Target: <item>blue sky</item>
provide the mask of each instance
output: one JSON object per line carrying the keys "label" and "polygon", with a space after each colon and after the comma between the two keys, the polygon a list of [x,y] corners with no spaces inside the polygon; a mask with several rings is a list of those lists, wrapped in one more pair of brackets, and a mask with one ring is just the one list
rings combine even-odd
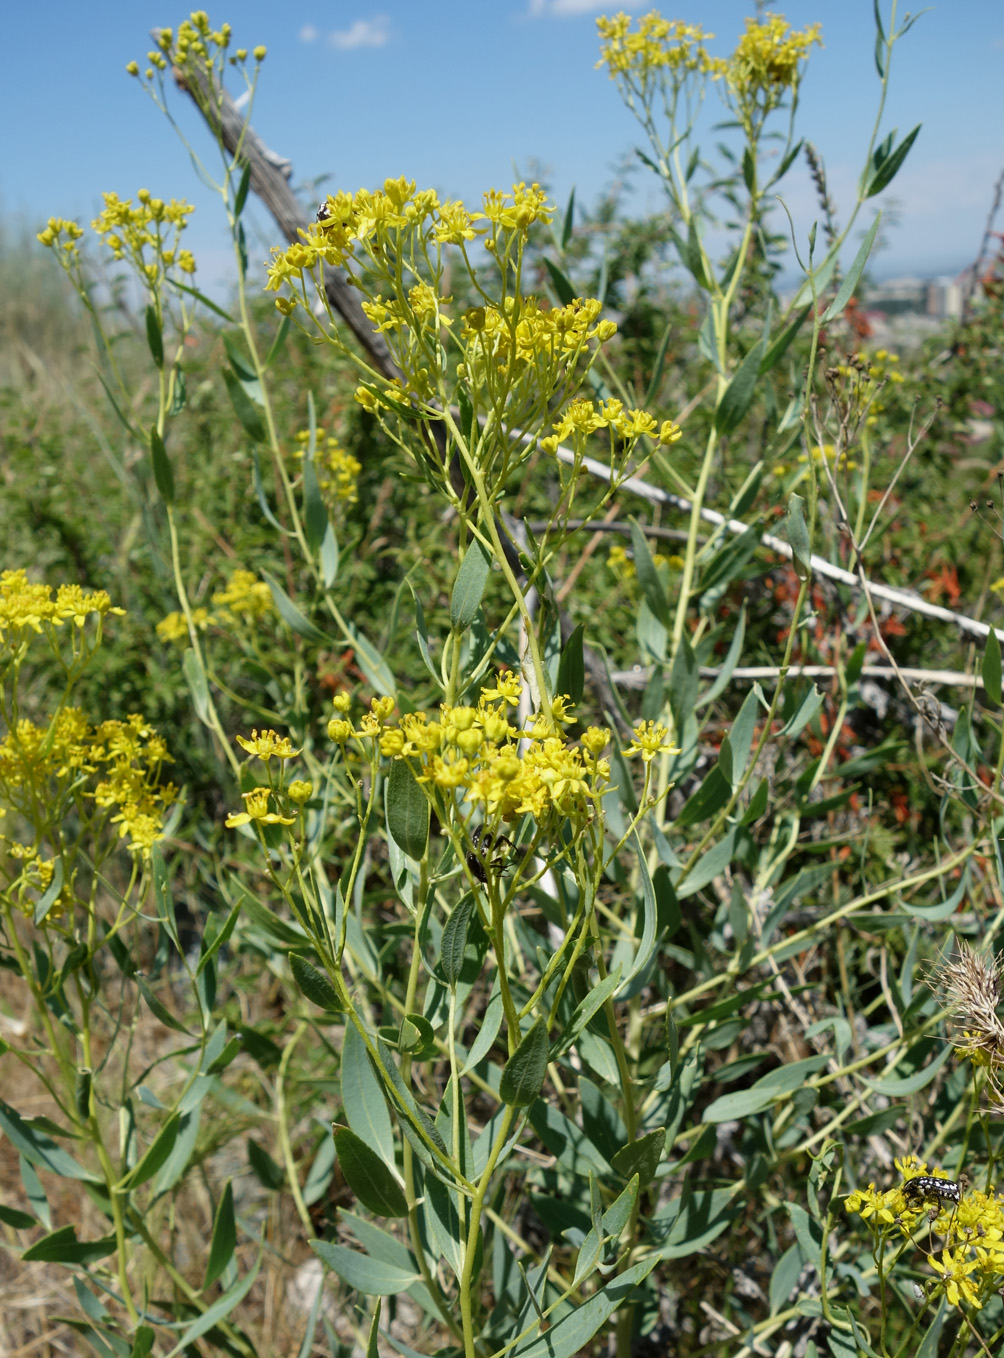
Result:
{"label": "blue sky", "polygon": [[[208,10],[212,23],[232,22],[236,45],[268,47],[253,123],[267,144],[293,161],[295,183],[329,175],[326,186],[353,190],[402,173],[449,196],[476,203],[484,189],[544,171],[560,203],[575,185],[579,202],[593,202],[642,136],[604,70],[596,70],[595,16],[622,8],[637,15],[653,6],[560,0],[302,0],[296,8],[255,0]],[[0,110],[7,136],[0,164],[0,217],[38,229],[50,214],[89,220],[100,208],[103,189],[129,197],[141,186],[162,197],[186,197],[198,206],[186,242],[196,251],[204,286],[227,277],[227,242],[212,195],[200,185],[174,132],[124,68],[132,57],[143,63],[151,27],[177,24],[189,11],[157,0],[51,0],[47,5],[5,5]],[[898,45],[883,129],[924,127],[892,189],[899,220],[887,233],[891,248],[876,264],[876,273],[954,272],[974,258],[1004,155],[1004,4],[999,0],[938,0]],[[795,0],[776,7],[797,27],[820,21],[825,47],[814,49],[802,99],[799,128],[822,152],[840,215],[848,211],[877,104],[872,0]],[[718,36],[711,50],[727,56],[753,7],[752,0],[680,0],[665,16],[700,23]],[[803,161],[782,190],[803,234],[816,211]],[[173,101],[179,123],[215,170],[206,136],[184,95]],[[641,169],[633,176],[639,208],[657,211],[663,202],[654,179]],[[251,256],[263,260],[274,237],[271,222],[259,208]]]}

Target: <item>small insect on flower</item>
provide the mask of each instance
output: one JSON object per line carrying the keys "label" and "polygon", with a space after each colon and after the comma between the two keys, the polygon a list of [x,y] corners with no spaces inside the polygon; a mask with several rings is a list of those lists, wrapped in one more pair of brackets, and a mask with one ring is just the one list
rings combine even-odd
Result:
{"label": "small insect on flower", "polygon": [[951,1202],[957,1205],[961,1202],[961,1187],[957,1182],[932,1176],[921,1175],[908,1180],[903,1186],[902,1190],[904,1197],[918,1199],[924,1202]]}
{"label": "small insect on flower", "polygon": [[514,847],[511,840],[507,837],[485,830],[483,826],[476,826],[471,835],[472,848],[465,855],[467,865],[475,879],[483,884],[487,884],[487,871],[489,867],[497,873],[507,866],[508,852],[497,853],[498,850],[511,851]]}
{"label": "small insect on flower", "polygon": [[316,221],[320,223],[326,222],[332,215],[327,199],[318,206],[316,214]]}

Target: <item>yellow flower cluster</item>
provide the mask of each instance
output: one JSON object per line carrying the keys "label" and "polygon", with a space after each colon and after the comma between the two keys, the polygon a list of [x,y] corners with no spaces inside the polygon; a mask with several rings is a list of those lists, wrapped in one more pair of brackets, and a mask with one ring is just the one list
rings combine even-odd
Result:
{"label": "yellow flower cluster", "polygon": [[[237,568],[231,573],[225,588],[212,594],[212,603],[218,607],[214,614],[202,605],[191,610],[192,621],[197,631],[204,632],[211,626],[233,624],[242,620],[257,622],[275,611],[270,587],[248,570]],[[156,624],[157,635],[163,642],[187,645],[189,641],[189,630],[185,615],[179,611],[172,611]]]}
{"label": "yellow flower cluster", "polygon": [[[188,625],[183,612],[173,611],[155,625],[157,634],[164,643],[188,644],[189,640]],[[217,620],[205,608],[198,607],[191,610],[193,624],[197,630],[204,631]]]}
{"label": "yellow flower cluster", "polygon": [[140,714],[133,714],[124,722],[111,720],[92,727],[81,709],[66,706],[44,727],[22,718],[0,741],[0,801],[31,819],[38,806],[59,808],[79,794],[103,810],[114,811],[107,823],[118,825],[119,838],[129,838],[129,851],[146,857],[155,841],[161,837],[165,810],[178,798],[174,784],[157,785],[162,765],[172,761],[164,741]]}
{"label": "yellow flower cluster", "polygon": [[801,32],[793,30],[782,16],[768,13],[763,23],[751,18],[746,18],[746,31],[740,40],[728,66],[728,82],[734,90],[744,92],[777,92],[798,85],[799,65],[806,58],[813,43],[822,45],[820,24],[811,25]]}
{"label": "yellow flower cluster", "polygon": [[84,235],[83,229],[74,221],[50,216],[45,229],[37,235],[37,239],[43,246],[57,250],[64,265],[75,264],[79,258],[79,247],[77,243]]}
{"label": "yellow flower cluster", "polygon": [[[357,501],[357,481],[361,466],[360,462],[351,454],[346,451],[335,436],[326,434],[324,428],[317,428],[316,433],[314,463],[321,493],[328,503],[342,502],[349,504]],[[299,430],[295,436],[298,447],[298,455],[303,459],[310,439],[309,430]]]}
{"label": "yellow flower cluster", "polygon": [[508,720],[507,706],[518,702],[520,681],[515,675],[503,677],[494,688],[483,688],[478,706],[442,706],[437,720],[424,712],[404,713],[397,724],[391,724],[392,699],[375,699],[357,727],[342,716],[331,719],[328,735],[336,742],[377,740],[383,756],[408,762],[419,782],[451,795],[460,791],[471,806],[480,805],[490,821],[511,820],[529,812],[541,824],[556,816],[582,825],[609,786],[609,762],[599,757],[609,740],[609,731],[591,727],[576,745],[568,744],[559,725],[572,720],[568,698],[554,701],[554,725],[546,726],[540,718],[531,731],[520,731]]}
{"label": "yellow flower cluster", "polygon": [[40,634],[71,620],[77,628],[82,628],[89,616],[103,618],[105,614],[124,615],[124,609],[112,606],[110,598],[104,590],[87,592],[77,585],[60,585],[54,592],[51,586],[29,582],[25,569],[0,571],[0,640],[9,645],[18,645],[27,630]]}
{"label": "yellow flower cluster", "polygon": [[238,567],[232,572],[225,588],[213,594],[212,601],[231,620],[243,619],[257,621],[273,612],[274,608],[271,591],[268,585],[260,580],[250,571]]}
{"label": "yellow flower cluster", "polygon": [[716,79],[726,72],[727,64],[723,59],[710,57],[703,43],[715,35],[703,31],[701,26],[666,20],[655,10],[637,20],[637,29],[632,32],[630,17],[622,12],[611,18],[602,15],[596,22],[601,40],[601,56],[597,66],[607,65],[611,79],[623,75],[637,78],[642,85],[652,72],[667,71],[679,77],[692,73],[704,74]]}
{"label": "yellow flower cluster", "polygon": [[501,309],[491,305],[466,310],[461,335],[464,346],[464,361],[458,365],[458,375],[474,389],[484,391],[490,403],[507,394],[514,413],[525,402],[534,405],[542,389],[556,389],[563,374],[571,371],[593,343],[603,344],[617,332],[614,322],[599,319],[603,305],[596,299],[576,299],[565,306],[549,308],[532,297],[509,298]]}
{"label": "yellow flower cluster", "polygon": [[[552,721],[548,723],[539,715],[529,730],[520,730],[510,722],[507,709],[519,702],[521,682],[515,674],[501,676],[495,686],[482,688],[478,705],[441,706],[437,719],[422,711],[402,714],[397,724],[392,722],[393,699],[375,699],[357,727],[345,716],[346,703],[337,705],[341,714],[330,720],[327,734],[336,744],[376,740],[383,757],[407,761],[418,782],[456,798],[458,791],[471,807],[482,807],[486,821],[496,824],[530,813],[540,825],[568,819],[579,828],[595,813],[610,784],[610,762],[600,756],[610,740],[609,730],[591,726],[574,745],[567,740],[561,728],[573,721],[570,699],[558,695],[552,703]],[[673,749],[666,727],[643,721],[634,731],[635,740],[626,754],[641,753],[646,763],[659,750]]]}
{"label": "yellow flower cluster", "polygon": [[658,422],[652,415],[638,409],[626,409],[621,401],[610,397],[597,407],[589,398],[577,398],[570,402],[557,422],[552,425],[555,433],[539,441],[543,450],[553,455],[560,444],[570,439],[578,448],[588,435],[602,429],[608,429],[622,442],[632,444],[644,434],[663,446],[671,445],[682,436],[682,429],[671,421]]}
{"label": "yellow flower cluster", "polygon": [[103,193],[105,206],[100,215],[91,222],[92,228],[103,240],[117,261],[126,259],[152,288],[173,268],[185,274],[193,274],[197,268],[191,251],[179,249],[181,234],[187,227],[187,218],[195,208],[183,200],[172,199],[169,203],[154,197],[145,188],[137,192],[137,207],[132,207],[132,200],[121,200],[116,193]]}
{"label": "yellow flower cluster", "polygon": [[[881,1192],[872,1184],[849,1195],[845,1201],[845,1211],[859,1215],[878,1238],[895,1231],[911,1239],[920,1221],[936,1208],[937,1214],[931,1225],[932,1232],[944,1238],[940,1259],[930,1252],[926,1259],[938,1275],[937,1285],[950,1305],[959,1306],[964,1302],[978,1309],[1000,1288],[1004,1274],[1004,1194],[991,1195],[975,1190],[960,1193],[959,1202],[943,1199],[933,1200],[902,1191],[910,1180],[929,1174],[926,1165],[912,1156],[894,1161],[906,1183]],[[939,1170],[930,1177],[948,1179]]]}
{"label": "yellow flower cluster", "polygon": [[[193,11],[188,19],[179,24],[177,37],[171,28],[159,29],[156,35],[157,47],[146,54],[150,65],[144,73],[147,80],[153,77],[154,69],[162,73],[170,67],[183,68],[191,62],[210,72],[229,47],[232,31],[230,24],[223,24],[219,30],[212,29],[206,11]],[[248,50],[241,48],[228,58],[230,65],[240,65],[247,61]],[[256,46],[252,54],[256,63],[263,61],[266,55],[265,46]],[[139,64],[133,60],[126,68],[130,75],[140,76]]]}
{"label": "yellow flower cluster", "polygon": [[[301,239],[285,249],[273,247],[266,290],[279,292],[290,286],[301,290],[301,297],[278,297],[277,307],[288,315],[305,296],[302,292],[305,276],[314,273],[320,263],[345,269],[353,276],[353,264],[369,262],[391,284],[398,282],[390,261],[435,256],[436,248],[448,243],[463,246],[478,235],[486,235],[485,248],[504,255],[515,238],[524,242],[533,222],[551,222],[554,210],[538,185],[517,184],[510,195],[491,189],[483,198],[484,212],[469,212],[460,201],[441,203],[434,190],[416,190],[415,182],[402,178],[386,180],[382,191],[359,190],[355,195],[344,192],[328,196],[317,220],[299,234]],[[380,328],[388,329],[411,320],[408,311],[418,308],[423,316],[439,314],[438,298],[421,286],[412,291],[409,310],[400,300],[384,315],[379,298],[370,298],[380,317]],[[474,227],[483,220],[488,227]]]}

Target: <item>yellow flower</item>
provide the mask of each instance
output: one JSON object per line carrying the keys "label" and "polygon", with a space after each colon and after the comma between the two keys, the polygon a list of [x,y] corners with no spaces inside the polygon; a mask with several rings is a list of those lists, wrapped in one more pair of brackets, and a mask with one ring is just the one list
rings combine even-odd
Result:
{"label": "yellow flower", "polygon": [[942,1275],[942,1284],[949,1305],[959,1307],[963,1299],[977,1309],[982,1309],[982,1304],[978,1297],[977,1289],[970,1276],[980,1266],[979,1259],[966,1260],[966,1247],[961,1247],[951,1251],[945,1248],[940,1261],[932,1255],[928,1255],[928,1261],[937,1272]]}
{"label": "yellow flower", "polygon": [[266,787],[259,787],[242,795],[246,806],[245,812],[231,814],[226,819],[225,824],[226,828],[235,828],[254,821],[260,824],[276,824],[291,825],[295,822],[295,817],[284,817],[276,813],[269,812],[268,807],[270,789]]}
{"label": "yellow flower", "polygon": [[345,744],[353,735],[352,723],[344,718],[331,718],[327,726],[327,734],[329,739],[338,744]]}
{"label": "yellow flower", "polygon": [[650,720],[639,722],[632,731],[634,739],[624,753],[628,756],[640,753],[645,763],[650,763],[659,752],[674,754],[681,752],[672,740],[670,730],[663,724]]}
{"label": "yellow flower", "polygon": [[288,736],[279,737],[273,729],[264,730],[260,733],[254,728],[250,739],[238,735],[235,740],[244,750],[265,762],[271,758],[286,759],[294,757],[302,752],[298,749],[294,750]]}

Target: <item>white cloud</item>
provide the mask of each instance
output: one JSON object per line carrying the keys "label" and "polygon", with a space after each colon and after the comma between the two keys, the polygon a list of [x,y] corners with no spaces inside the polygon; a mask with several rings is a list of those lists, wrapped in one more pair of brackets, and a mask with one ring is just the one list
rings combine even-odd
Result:
{"label": "white cloud", "polygon": [[611,5],[610,0],[529,0],[527,18],[536,19],[546,17],[557,18],[576,17],[582,15],[619,10],[631,12],[638,6],[629,2]]}
{"label": "white cloud", "polygon": [[371,20],[358,19],[348,29],[331,31],[327,36],[327,42],[338,50],[347,51],[362,47],[381,47],[389,41],[390,33],[388,16],[380,14]]}
{"label": "white cloud", "polygon": [[319,36],[318,31],[313,25],[307,24],[301,28],[298,35],[301,42],[309,44],[315,42]]}

